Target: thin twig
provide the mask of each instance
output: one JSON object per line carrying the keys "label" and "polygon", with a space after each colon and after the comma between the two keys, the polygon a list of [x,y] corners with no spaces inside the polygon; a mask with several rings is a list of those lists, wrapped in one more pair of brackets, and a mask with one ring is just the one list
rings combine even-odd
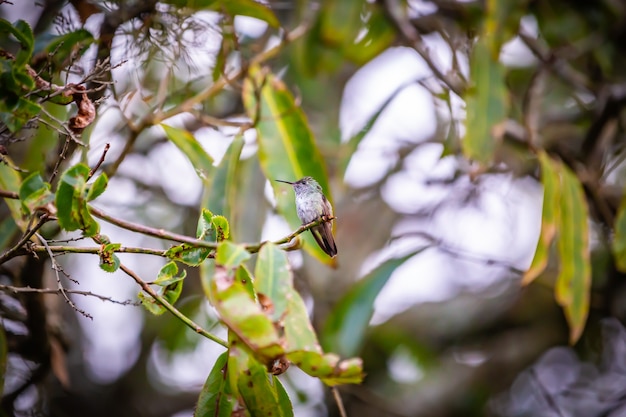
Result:
{"label": "thin twig", "polygon": [[21,247],[27,243],[30,239],[43,225],[49,218],[48,214],[43,214],[40,218],[36,225],[31,229],[26,232],[18,242],[14,246],[3,253],[0,257],[0,264],[12,258],[14,253],[18,251]]}
{"label": "thin twig", "polygon": [[147,293],[160,304],[185,324],[197,333],[227,348],[229,343],[207,331],[183,314],[153,289],[134,272],[124,265],[120,263],[120,269],[136,281],[136,283]]}
{"label": "thin twig", "polygon": [[95,173],[102,164],[104,161],[107,153],[110,148],[110,144],[106,143],[101,156],[99,160],[95,166],[90,170],[87,180],[89,180]]}
{"label": "thin twig", "polygon": [[217,243],[209,242],[163,230],[150,227],[127,221],[113,217],[96,208],[93,206],[89,206],[90,213],[99,218],[117,226],[125,229],[157,238],[170,240],[182,243],[187,243],[196,247],[205,247],[213,249],[217,248]]}
{"label": "thin twig", "polygon": [[[318,219],[312,222],[302,225],[297,229],[293,232],[283,238],[277,240],[272,242],[273,244],[277,245],[289,243],[292,240],[297,236],[310,229],[323,223],[337,219],[332,215],[331,217],[327,217]],[[249,244],[243,245],[248,252],[253,253],[258,252],[260,249],[266,242],[259,242],[261,243]]]}
{"label": "thin twig", "polygon": [[[110,223],[125,229],[133,231],[157,238],[170,240],[191,245],[194,247],[203,247],[213,249],[217,249],[217,243],[206,241],[183,235],[130,222],[113,217],[90,205],[89,208],[90,212],[95,216]],[[317,220],[301,226],[297,230],[282,238],[271,243],[278,245],[288,243],[298,235],[322,223],[334,220],[335,217],[321,218]],[[245,249],[251,253],[258,252],[265,242],[244,244]]]}
{"label": "thin twig", "polygon": [[347,417],[347,415],[342,399],[338,390],[336,386],[334,386],[330,388],[338,408],[341,417]]}
{"label": "thin twig", "polygon": [[53,169],[52,173],[48,181],[50,183],[52,183],[54,179],[58,174],[59,168],[63,160],[65,159],[67,151],[69,147],[70,139],[70,138],[69,134],[66,138],[61,151]]}
{"label": "thin twig", "polygon": [[463,260],[493,266],[497,266],[505,268],[512,273],[520,275],[525,272],[505,261],[494,259],[484,257],[478,254],[468,252],[458,248],[453,247],[441,239],[434,236],[424,231],[416,231],[414,232],[404,233],[400,235],[393,236],[390,240],[396,240],[405,237],[419,237],[425,239],[436,249],[447,254]]}
{"label": "thin twig", "polygon": [[0,197],[12,199],[19,199],[19,197],[18,193],[6,190],[0,189]]}
{"label": "thin twig", "polygon": [[[101,246],[95,247],[68,246],[58,245],[49,245],[48,246],[49,250],[57,255],[54,256],[69,254],[67,253],[90,254],[100,255],[102,248]],[[151,255],[166,257],[166,250],[138,247],[122,247],[112,250],[112,252],[121,253],[129,253]],[[23,248],[12,253],[8,256],[6,260],[12,259],[12,258],[34,252],[39,253],[48,251],[46,247],[42,245],[32,244],[27,248]]]}
{"label": "thin twig", "polygon": [[59,273],[62,269],[56,260],[53,253],[48,245],[46,240],[39,234],[36,234],[37,236],[45,247],[47,251],[51,261],[51,266],[55,274],[57,282],[59,292],[63,297],[68,304],[76,311],[85,317],[93,320],[92,316],[83,310],[78,307],[69,297],[66,292],[65,288],[63,287]]}
{"label": "thin twig", "polygon": [[[51,288],[43,288],[21,287],[0,284],[0,291],[17,294],[20,293],[57,294],[61,294],[61,290],[59,288],[55,289]],[[119,301],[107,296],[105,296],[87,291],[68,289],[63,290],[68,294],[72,294],[95,297],[103,301],[107,301],[113,303],[123,305],[140,305],[140,303],[132,300]]]}

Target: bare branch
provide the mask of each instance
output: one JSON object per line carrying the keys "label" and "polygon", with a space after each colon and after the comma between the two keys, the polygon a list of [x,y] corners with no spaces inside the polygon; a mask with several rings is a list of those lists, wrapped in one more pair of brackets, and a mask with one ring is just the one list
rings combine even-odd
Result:
{"label": "bare branch", "polygon": [[48,245],[46,240],[39,234],[36,234],[45,247],[50,259],[53,271],[54,271],[56,278],[59,292],[70,306],[73,309],[85,317],[93,320],[92,316],[80,308],[71,300],[67,294],[65,289],[62,284],[59,272],[63,270],[62,269],[56,260],[53,253]]}
{"label": "bare branch", "polygon": [[15,245],[3,253],[0,257],[0,264],[2,264],[13,257],[13,254],[17,252],[21,247],[27,243],[30,239],[49,219],[48,214],[43,214],[39,219],[36,225],[31,229],[29,229]]}
{"label": "bare branch", "polygon": [[186,316],[177,309],[164,298],[157,293],[148,283],[144,281],[135,273],[125,265],[121,264],[119,268],[136,281],[136,283],[148,294],[166,309],[185,324],[197,333],[227,348],[229,343],[207,331]]}
{"label": "bare branch", "polygon": [[[49,288],[43,288],[21,287],[0,284],[0,291],[17,294],[23,293],[42,294],[55,294],[60,295],[61,291],[58,287],[57,289]],[[75,290],[71,289],[64,289],[64,292],[68,294],[74,294],[98,298],[100,300],[122,305],[132,305],[136,306],[141,303],[131,300],[119,301],[107,296],[105,296],[88,291]]]}

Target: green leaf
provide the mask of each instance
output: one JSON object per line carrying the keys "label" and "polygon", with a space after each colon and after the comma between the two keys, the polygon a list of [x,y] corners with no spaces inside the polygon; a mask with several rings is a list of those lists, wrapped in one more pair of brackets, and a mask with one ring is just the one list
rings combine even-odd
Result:
{"label": "green leaf", "polygon": [[149,312],[157,316],[162,314],[167,310],[161,304],[149,295],[142,292],[138,293],[138,297],[141,303],[146,309]]}
{"label": "green leaf", "polygon": [[[40,113],[41,109],[40,105],[30,100],[23,97],[18,97],[14,105],[9,105],[6,100],[7,99],[0,100],[0,121],[6,124],[10,131],[14,133],[20,130],[27,122]],[[21,80],[16,82],[20,86],[24,84]],[[26,85],[25,87],[29,89],[33,87]],[[2,81],[5,81],[4,76]]]}
{"label": "green leaf", "polygon": [[178,275],[179,270],[177,264],[174,262],[169,262],[163,266],[158,273],[157,278],[153,283],[160,286],[165,287],[182,280],[186,277],[186,272],[184,269],[181,274],[182,275]]}
{"label": "green leaf", "polygon": [[211,249],[203,247],[194,247],[188,244],[180,244],[170,248],[165,252],[165,256],[171,260],[178,261],[190,266],[197,266],[204,262],[207,257],[211,253]]}
{"label": "green leaf", "polygon": [[8,346],[7,342],[6,335],[3,324],[0,323],[0,396],[3,396],[4,392],[4,386],[6,373],[8,352]]}
{"label": "green leaf", "polygon": [[614,255],[617,269],[622,272],[626,272],[626,193],[624,193],[620,205],[616,219],[614,228],[615,232],[612,243],[612,251]]}
{"label": "green leaf", "polygon": [[363,65],[378,55],[390,46],[396,37],[396,32],[393,26],[389,21],[385,13],[380,4],[367,2],[366,5],[367,10],[366,15],[368,17],[365,23],[365,35],[361,37],[357,36],[358,41],[355,39],[350,43],[343,46],[342,51],[346,58],[358,65]]}
{"label": "green leaf", "polygon": [[209,183],[204,189],[202,200],[202,207],[207,208],[214,213],[220,214],[232,220],[233,201],[236,194],[236,175],[240,156],[244,143],[242,135],[237,135],[228,148],[223,158],[217,167],[214,176]]}
{"label": "green leaf", "polygon": [[465,97],[467,113],[466,124],[466,134],[461,143],[463,152],[466,157],[480,163],[484,168],[490,165],[497,146],[496,141],[500,139],[494,131],[507,117],[509,104],[504,79],[504,71],[502,66],[498,61],[498,57],[493,55],[490,49],[489,40],[483,37],[479,39],[473,49],[470,61],[470,73],[472,84]]}
{"label": "green leaf", "polygon": [[268,375],[266,368],[263,364],[252,360],[248,362],[249,367],[239,374],[237,386],[245,404],[247,409],[252,416],[266,416],[289,417],[294,415],[292,405],[286,392],[279,379],[273,375]]}
{"label": "green leaf", "polygon": [[333,309],[327,319],[321,335],[322,340],[325,350],[339,353],[342,357],[349,357],[358,353],[365,338],[365,334],[374,311],[374,301],[395,270],[406,261],[428,248],[424,247],[403,257],[391,259],[386,261],[371,272],[352,287],[349,292],[344,295]]}
{"label": "green leaf", "polygon": [[188,131],[161,124],[167,136],[187,157],[195,169],[199,177],[205,182],[212,178],[214,174],[213,160],[206,152],[195,138]]}
{"label": "green leaf", "polygon": [[287,394],[277,378],[273,375],[268,374],[265,364],[259,362],[237,336],[230,333],[229,338],[230,346],[227,366],[228,378],[231,384],[231,390],[240,394],[247,412],[252,416],[293,416],[293,409]]}
{"label": "green leaf", "polygon": [[224,10],[229,14],[233,16],[239,15],[253,17],[264,21],[274,28],[279,28],[280,24],[277,18],[271,9],[265,5],[254,0],[224,0],[219,2],[220,4],[219,8]]}
{"label": "green leaf", "polygon": [[222,241],[218,246],[216,253],[215,260],[217,264],[229,268],[237,268],[242,263],[250,258],[250,253],[246,251],[245,246],[235,244],[229,241]]}
{"label": "green leaf", "polygon": [[213,215],[210,210],[203,207],[198,221],[196,233],[196,238],[207,241],[216,241],[210,238],[210,233],[213,228],[212,219]]}
{"label": "green leaf", "polygon": [[0,33],[9,33],[13,35],[21,45],[20,51],[16,54],[15,61],[16,65],[23,66],[29,62],[33,52],[34,44],[34,36],[31,28],[29,24],[23,20],[17,20],[13,26],[6,19],[0,19]]}
{"label": "green leaf", "polygon": [[557,222],[559,217],[560,185],[560,165],[551,159],[545,152],[541,151],[538,156],[541,166],[541,181],[544,188],[544,197],[543,201],[541,229],[539,239],[531,265],[524,275],[522,281],[522,285],[526,285],[530,283],[544,271],[548,263],[551,245],[557,231]]}
{"label": "green leaf", "polygon": [[254,285],[257,292],[263,294],[271,300],[272,304],[272,310],[269,315],[273,321],[277,322],[286,312],[291,294],[293,290],[293,280],[286,253],[271,243],[264,244],[259,252],[255,270],[255,280]]}
{"label": "green leaf", "polygon": [[103,247],[99,254],[100,258],[100,262],[99,267],[103,270],[110,273],[115,272],[119,268],[120,264],[119,258],[115,255],[115,251],[121,247],[121,243],[106,243]]}
{"label": "green leaf", "polygon": [[227,239],[229,239],[230,235],[230,228],[228,220],[224,216],[218,215],[214,215],[211,219],[212,223],[216,236],[215,238],[217,242],[221,242]]}
{"label": "green leaf", "polygon": [[210,287],[211,301],[225,323],[254,353],[263,363],[267,363],[279,357],[284,353],[277,330],[271,320],[266,316],[261,307],[249,293],[242,283],[235,279],[233,270],[222,267],[216,265],[215,272],[209,282]]}
{"label": "green leaf", "polygon": [[20,187],[18,194],[22,204],[22,208],[27,215],[46,205],[54,200],[54,196],[50,190],[50,184],[44,181],[38,171],[24,179]]}
{"label": "green leaf", "polygon": [[321,21],[320,32],[321,38],[323,42],[333,45],[352,45],[357,36],[362,29],[361,14],[366,3],[366,0],[345,0],[341,1],[329,0],[322,1],[320,17]]}
{"label": "green leaf", "polygon": [[[83,55],[86,50],[95,42],[93,35],[87,30],[82,28],[77,30],[57,36],[49,37],[38,36],[36,44],[36,49],[48,54],[49,58],[47,65],[52,64],[53,68],[48,71],[60,71],[70,64],[71,60]],[[46,75],[46,71],[41,74]]]}
{"label": "green leaf", "polygon": [[[256,125],[259,147],[259,160],[266,177],[272,180],[279,179],[294,181],[308,175],[314,177],[322,187],[327,198],[332,202],[324,162],[316,145],[306,117],[301,108],[297,106],[295,100],[282,81],[270,73],[266,73],[257,66],[252,66],[249,72],[250,76],[244,80],[243,93],[243,101],[249,116],[257,121]],[[275,192],[278,210],[286,219],[291,227],[295,229],[301,225],[295,209],[295,197],[293,191],[280,186],[274,181],[270,181]],[[304,249],[322,262],[331,265],[336,265],[335,259],[327,256],[317,244],[310,233],[302,234],[304,241]]]}
{"label": "green leaf", "polygon": [[491,52],[493,56],[497,56],[503,44],[517,35],[520,22],[526,11],[526,6],[527,0],[487,0],[485,3],[485,19],[483,33],[489,40]]}
{"label": "green leaf", "polygon": [[87,205],[87,197],[89,188],[86,183],[90,170],[85,164],[77,164],[67,170],[61,175],[55,197],[59,225],[65,230],[70,231],[81,229],[85,236],[93,236],[99,232],[99,225],[93,218],[89,212]]}
{"label": "green leaf", "polygon": [[236,269],[235,274],[235,279],[242,284],[244,288],[248,293],[251,298],[255,300],[257,299],[257,295],[255,291],[254,284],[254,280],[250,272],[244,264],[242,264]]}
{"label": "green leaf", "polygon": [[185,276],[187,271],[183,271],[183,274],[175,281],[169,284],[163,288],[162,294],[166,301],[168,301],[172,305],[174,305],[181,295]]}
{"label": "green leaf", "polygon": [[317,337],[309,318],[306,306],[299,293],[295,289],[290,288],[289,294],[285,295],[288,301],[287,313],[283,320],[284,332],[284,344],[286,352],[299,351],[306,351],[322,353]]}
{"label": "green leaf", "polygon": [[234,408],[237,403],[236,398],[231,391],[227,366],[227,362],[229,358],[229,352],[224,352],[219,356],[212,369],[200,393],[195,411],[194,412],[194,417],[231,417]]}
{"label": "green leaf", "polygon": [[13,240],[16,236],[19,230],[13,218],[7,217],[0,222],[0,250],[3,250],[9,247]]}
{"label": "green leaf", "polygon": [[370,131],[380,116],[388,106],[396,97],[396,96],[408,86],[414,84],[416,81],[411,81],[401,85],[394,91],[390,95],[382,104],[378,110],[370,117],[363,128],[349,139],[342,147],[342,152],[343,156],[341,160],[341,169],[344,174],[348,167],[350,161],[362,140]]}
{"label": "green leaf", "polygon": [[95,181],[88,187],[88,192],[86,197],[87,201],[93,201],[102,194],[105,190],[107,186],[108,182],[108,178],[106,174],[102,173],[101,175],[97,177]]}
{"label": "green leaf", "polygon": [[320,378],[326,385],[332,386],[342,384],[357,384],[362,382],[364,376],[362,360],[359,358],[355,358],[344,360],[340,360],[339,356],[332,354],[323,354],[307,351],[296,351],[285,354],[287,358],[306,373],[312,376]]}
{"label": "green leaf", "polygon": [[575,174],[567,166],[562,166],[562,187],[560,205],[560,214],[558,228],[559,237],[557,247],[561,261],[555,289],[556,299],[563,308],[570,328],[570,343],[575,343],[580,337],[584,329],[589,310],[591,278],[591,274],[587,204],[582,186]]}
{"label": "green leaf", "polygon": [[[13,163],[8,156],[3,156],[6,162],[0,162],[0,187],[5,191],[18,193],[21,185],[21,178],[18,172],[13,167]],[[7,198],[4,198],[4,202],[8,207],[14,221],[22,231],[26,230],[27,225],[23,218],[21,208],[21,204],[19,200]]]}

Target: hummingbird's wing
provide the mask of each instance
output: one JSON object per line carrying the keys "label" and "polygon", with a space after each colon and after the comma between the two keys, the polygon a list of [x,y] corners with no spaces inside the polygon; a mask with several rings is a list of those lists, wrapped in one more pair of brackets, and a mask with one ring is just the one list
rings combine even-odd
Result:
{"label": "hummingbird's wing", "polygon": [[[337,250],[332,232],[332,226],[330,222],[325,222],[320,225],[310,230],[311,231],[317,243],[329,256],[333,257],[337,255]],[[322,216],[326,217],[330,217],[333,215],[332,208],[330,204],[324,195],[322,195]]]}
{"label": "hummingbird's wing", "polygon": [[318,244],[328,255],[332,257],[336,256],[337,252],[331,228],[330,223],[327,222],[322,224],[311,229],[310,230],[314,238]]}

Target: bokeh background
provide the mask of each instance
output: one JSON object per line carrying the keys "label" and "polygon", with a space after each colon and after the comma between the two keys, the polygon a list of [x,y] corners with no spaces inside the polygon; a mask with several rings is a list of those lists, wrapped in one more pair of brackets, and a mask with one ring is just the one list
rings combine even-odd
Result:
{"label": "bokeh background", "polygon": [[[245,68],[264,51],[278,47],[276,55],[263,63],[282,79],[305,112],[327,172],[336,217],[337,267],[333,269],[301,250],[289,251],[298,289],[304,297],[314,325],[323,337],[325,325],[338,308],[373,313],[366,332],[344,336],[345,352],[362,357],[367,376],[363,384],[339,387],[349,416],[623,416],[626,339],[620,320],[625,319],[623,274],[615,268],[610,247],[622,192],[624,137],[626,6],[617,0],[433,1],[269,1],[265,3],[279,21],[279,29],[256,17],[233,14],[226,2],[17,0],[0,3],[1,18],[29,22],[38,40],[85,27],[97,40],[70,59],[70,70],[57,74],[62,83],[79,81],[105,58],[113,66],[98,79],[108,87],[91,94],[98,104],[96,121],[81,136],[89,145],[68,155],[67,164],[85,160],[94,167],[108,142],[110,148],[101,169],[111,175],[108,191],[94,204],[111,215],[141,224],[194,236],[204,187],[189,159],[155,126],[138,126],[158,99],[172,107],[203,90],[222,73]],[[139,287],[124,274],[102,272],[93,254],[57,258],[72,280],[64,285],[132,303],[125,305],[74,295],[71,299],[92,318],[79,314],[56,295],[45,295],[45,336],[61,341],[63,353],[44,360],[36,345],[27,352],[9,347],[3,402],[4,412],[18,415],[191,416],[199,392],[222,347],[198,336],[170,315],[154,317],[135,303]],[[588,203],[592,273],[591,307],[584,334],[574,347],[568,345],[570,328],[553,294],[560,263],[552,258],[543,274],[528,286],[521,286],[522,276],[531,263],[540,233],[543,195],[536,150],[545,150],[579,174]],[[260,168],[257,137],[241,100],[241,79],[235,79],[217,94],[164,122],[190,131],[218,165],[237,133],[244,137],[231,210],[234,240],[253,243],[281,238],[293,230],[276,209],[276,194],[292,192],[288,187],[276,187]],[[488,165],[468,158],[461,145],[476,122],[467,122],[469,99],[478,91],[506,97],[505,116],[485,130],[497,147]],[[293,367],[282,378],[298,416],[338,416],[335,403],[322,383]],[[8,144],[11,158],[25,170],[51,169],[60,146],[45,127],[25,130]],[[188,277],[178,307],[199,323],[224,337],[217,315],[203,295],[196,268],[187,268]],[[18,295],[2,294],[3,322],[9,341],[29,337],[27,294]],[[495,62],[503,79],[476,74],[471,67],[489,70],[471,57],[476,44],[489,37],[498,38]],[[102,222],[102,233],[129,246],[167,249],[171,244]],[[146,255],[119,254],[121,260],[149,282],[165,262]],[[44,287],[55,287],[53,272],[43,258],[33,273],[41,274]],[[500,110],[478,105],[472,117],[489,124]],[[1,267],[3,283],[30,265],[25,261]],[[380,275],[376,285],[359,286],[372,273]],[[73,109],[65,109],[56,116],[63,121]],[[303,33],[287,43],[287,33]],[[381,275],[379,265],[393,265]]]}

